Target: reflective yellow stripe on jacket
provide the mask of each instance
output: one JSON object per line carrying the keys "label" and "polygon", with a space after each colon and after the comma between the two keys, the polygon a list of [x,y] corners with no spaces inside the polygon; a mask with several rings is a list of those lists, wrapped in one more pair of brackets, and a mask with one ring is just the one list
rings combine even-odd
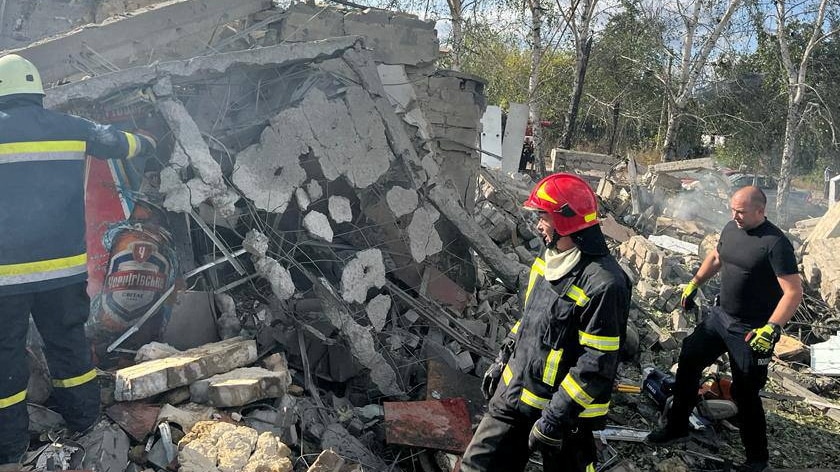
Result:
{"label": "reflective yellow stripe on jacket", "polygon": [[620,344],[620,338],[617,336],[599,336],[590,334],[583,331],[579,331],[579,343],[583,346],[588,346],[601,351],[615,351],[619,350]]}
{"label": "reflective yellow stripe on jacket", "polygon": [[66,379],[54,379],[52,382],[53,386],[57,388],[70,388],[79,386],[91,381],[96,378],[97,374],[95,369],[91,369],[91,370],[81,375],[74,377]]}
{"label": "reflective yellow stripe on jacket", "polygon": [[586,293],[581,288],[576,285],[572,285],[566,294],[570,298],[575,301],[578,306],[582,307],[586,305],[590,300]]}
{"label": "reflective yellow stripe on jacket", "polygon": [[599,404],[593,403],[594,399],[575,381],[571,374],[567,374],[563,381],[561,382],[561,386],[566,392],[575,402],[584,407],[584,411],[579,416],[584,418],[588,418],[606,415],[609,407],[609,402]]}
{"label": "reflective yellow stripe on jacket", "polygon": [[0,398],[0,409],[6,408],[12,406],[25,400],[27,392],[26,388],[25,390],[4,398]]}
{"label": "reflective yellow stripe on jacket", "polygon": [[51,141],[17,142],[0,144],[0,164],[6,164],[28,162],[66,160],[85,160],[86,143],[83,141],[67,140],[65,141]]}
{"label": "reflective yellow stripe on jacket", "polygon": [[531,292],[536,283],[538,277],[544,276],[545,270],[545,262],[542,258],[537,257],[532,265],[530,274],[529,278],[529,282],[526,290],[525,299],[525,304],[527,307],[527,302]]}
{"label": "reflective yellow stripe on jacket", "polygon": [[551,386],[555,385],[560,363],[562,359],[563,349],[551,350],[547,356],[542,378],[543,382]]}
{"label": "reflective yellow stripe on jacket", "polygon": [[86,253],[73,256],[40,261],[12,264],[0,265],[0,286],[8,285],[12,285],[49,280],[67,277],[81,274],[86,272],[87,257]]}

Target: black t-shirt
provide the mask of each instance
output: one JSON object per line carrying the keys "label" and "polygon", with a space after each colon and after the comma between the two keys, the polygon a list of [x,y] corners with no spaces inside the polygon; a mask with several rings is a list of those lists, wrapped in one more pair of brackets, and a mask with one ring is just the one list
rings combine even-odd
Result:
{"label": "black t-shirt", "polygon": [[783,293],[776,276],[796,274],[799,270],[792,245],[782,231],[766,219],[762,225],[747,231],[738,228],[734,221],[730,221],[723,229],[717,248],[721,263],[721,283],[720,300],[721,308],[731,315],[746,321],[766,322],[774,310]]}

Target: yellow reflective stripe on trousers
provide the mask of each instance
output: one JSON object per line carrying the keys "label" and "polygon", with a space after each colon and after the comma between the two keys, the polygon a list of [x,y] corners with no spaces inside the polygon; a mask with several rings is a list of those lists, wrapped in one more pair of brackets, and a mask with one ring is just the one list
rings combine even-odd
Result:
{"label": "yellow reflective stripe on trousers", "polygon": [[526,389],[524,387],[520,398],[522,402],[528,405],[538,409],[543,409],[548,406],[549,399],[538,396]]}
{"label": "yellow reflective stripe on trousers", "polygon": [[502,378],[505,384],[505,385],[509,385],[510,381],[512,380],[513,374],[512,370],[510,369],[509,365],[506,364],[504,370],[503,368]]}
{"label": "yellow reflective stripe on trousers", "polygon": [[579,417],[585,418],[589,418],[606,415],[608,411],[609,407],[609,402],[602,404],[591,404],[584,409],[584,411],[579,414]]}
{"label": "yellow reflective stripe on trousers", "polygon": [[518,330],[520,326],[521,322],[521,320],[518,320],[511,329],[510,332],[514,334],[518,333]]}
{"label": "yellow reflective stripe on trousers", "polygon": [[74,377],[66,379],[55,379],[52,381],[52,385],[57,388],[69,388],[76,387],[91,381],[95,379],[97,374],[95,369],[91,369],[91,370],[81,375]]}
{"label": "yellow reflective stripe on trousers", "polygon": [[123,132],[127,140],[128,144],[128,151],[127,158],[131,158],[135,157],[138,151],[139,146],[138,140],[136,136],[130,133]]}
{"label": "yellow reflective stripe on trousers", "polygon": [[537,257],[532,265],[530,273],[528,286],[526,290],[525,301],[526,306],[530,294],[539,276],[544,276],[545,267],[545,263],[543,259]]}
{"label": "yellow reflective stripe on trousers", "polygon": [[14,264],[0,265],[0,286],[11,285],[41,281],[72,276],[86,272],[87,254],[82,254],[61,258]]}
{"label": "yellow reflective stripe on trousers", "polygon": [[561,386],[574,401],[584,407],[588,406],[593,402],[593,398],[587,393],[580,386],[574,379],[571,374],[567,374],[561,383]]}
{"label": "yellow reflective stripe on trousers", "polygon": [[25,388],[24,390],[8,397],[0,398],[0,409],[9,407],[21,402],[25,400],[27,392]]}
{"label": "yellow reflective stripe on trousers", "polygon": [[33,142],[17,142],[0,144],[0,164],[46,161],[75,160],[85,160],[86,143],[83,141],[35,141]]}
{"label": "yellow reflective stripe on trousers", "polygon": [[578,306],[582,307],[586,305],[590,300],[590,299],[582,289],[576,285],[572,285],[566,294],[570,298],[575,301]]}
{"label": "yellow reflective stripe on trousers", "polygon": [[551,350],[547,356],[545,367],[543,373],[542,381],[551,386],[555,385],[560,362],[563,354],[563,348],[558,350]]}
{"label": "yellow reflective stripe on trousers", "polygon": [[596,472],[596,470],[593,463],[589,463],[586,467],[585,472]]}
{"label": "yellow reflective stripe on trousers", "polygon": [[620,338],[617,336],[599,336],[590,334],[583,331],[579,331],[579,343],[582,345],[591,347],[603,351],[615,351],[619,350],[620,344]]}

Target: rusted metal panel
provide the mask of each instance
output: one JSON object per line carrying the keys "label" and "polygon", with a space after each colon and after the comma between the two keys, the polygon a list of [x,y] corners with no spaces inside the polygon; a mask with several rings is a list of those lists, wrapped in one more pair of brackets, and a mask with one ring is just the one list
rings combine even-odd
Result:
{"label": "rusted metal panel", "polygon": [[435,360],[429,360],[427,364],[427,371],[426,400],[437,400],[449,398],[463,398],[473,419],[477,422],[483,414],[486,401],[481,392],[481,379],[472,375],[467,375],[442,363]]}
{"label": "rusted metal panel", "polygon": [[464,452],[472,436],[470,419],[465,400],[461,398],[452,398],[439,400],[408,402],[384,402],[386,437],[386,442],[393,444],[399,444],[441,450],[460,454]]}
{"label": "rusted metal panel", "polygon": [[141,403],[118,403],[106,409],[106,415],[119,425],[133,439],[138,442],[144,441],[147,435],[155,430],[155,424],[160,410],[159,406]]}

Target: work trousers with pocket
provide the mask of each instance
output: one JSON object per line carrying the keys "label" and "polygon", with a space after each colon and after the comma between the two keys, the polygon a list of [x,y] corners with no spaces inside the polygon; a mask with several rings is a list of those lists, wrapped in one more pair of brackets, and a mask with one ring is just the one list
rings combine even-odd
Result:
{"label": "work trousers with pocket", "polygon": [[99,413],[99,388],[84,327],[90,311],[90,303],[84,282],[52,290],[0,297],[0,463],[16,462],[28,443],[28,429],[29,421],[26,403],[26,392],[29,376],[26,350],[27,334],[31,315],[44,342],[44,352],[52,379],[53,388],[52,398],[54,405],[73,431],[83,431],[95,422]]}
{"label": "work trousers with pocket", "polygon": [[[528,462],[531,452],[528,447],[528,436],[533,425],[533,421],[511,421],[495,417],[490,412],[483,417],[465,453],[461,465],[461,472],[520,472],[524,470]],[[541,454],[544,472],[594,472],[597,456],[592,430],[582,425],[563,432],[563,442],[559,451],[543,450]]]}
{"label": "work trousers with pocket", "polygon": [[698,386],[703,371],[725,352],[729,354],[733,377],[732,396],[737,406],[740,423],[740,433],[748,462],[765,462],[769,460],[765,414],[759,393],[767,381],[770,356],[757,356],[744,339],[748,331],[765,323],[750,323],[734,318],[715,305],[707,318],[684,340],[679,359],[673,404],[668,417],[668,425],[677,428],[688,428],[688,418],[698,400]]}

